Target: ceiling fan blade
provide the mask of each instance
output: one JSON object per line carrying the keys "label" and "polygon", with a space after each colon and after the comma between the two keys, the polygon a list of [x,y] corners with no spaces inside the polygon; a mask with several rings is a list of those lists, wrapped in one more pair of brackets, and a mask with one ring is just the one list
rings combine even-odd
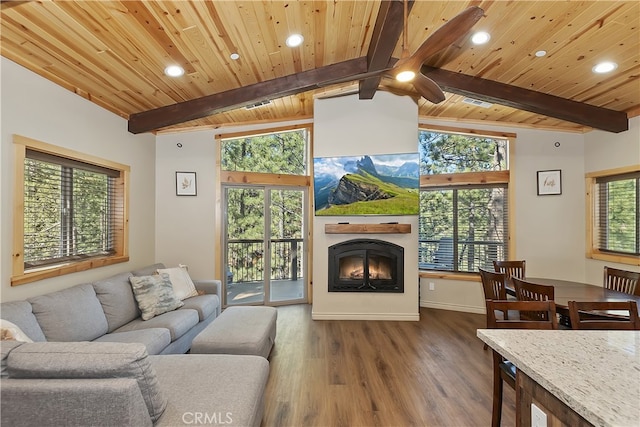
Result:
{"label": "ceiling fan blade", "polygon": [[418,70],[427,59],[449,46],[457,40],[464,36],[478,21],[484,14],[484,10],[476,6],[472,6],[457,15],[439,28],[425,40],[421,46],[406,60],[402,64],[398,63],[397,66],[401,66],[408,69]]}
{"label": "ceiling fan blade", "polygon": [[437,104],[445,100],[445,96],[443,92],[437,83],[422,74],[418,73],[413,80],[413,84],[418,93],[423,97],[432,103]]}

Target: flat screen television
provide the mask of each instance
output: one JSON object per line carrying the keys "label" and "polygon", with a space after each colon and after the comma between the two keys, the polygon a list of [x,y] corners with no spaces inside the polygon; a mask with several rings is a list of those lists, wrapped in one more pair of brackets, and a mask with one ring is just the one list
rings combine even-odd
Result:
{"label": "flat screen television", "polygon": [[329,157],[314,157],[314,200],[316,216],[400,215],[417,215],[419,210],[419,153],[406,153],[402,154]]}

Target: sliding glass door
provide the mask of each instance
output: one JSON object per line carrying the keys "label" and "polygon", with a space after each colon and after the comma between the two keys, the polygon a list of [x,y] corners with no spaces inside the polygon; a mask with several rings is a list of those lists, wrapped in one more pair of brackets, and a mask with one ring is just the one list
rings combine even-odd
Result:
{"label": "sliding glass door", "polygon": [[245,186],[229,185],[224,187],[224,208],[225,248],[224,261],[227,269],[225,280],[225,305],[276,305],[307,302],[306,272],[306,243],[305,238],[307,189],[298,187],[256,186]]}

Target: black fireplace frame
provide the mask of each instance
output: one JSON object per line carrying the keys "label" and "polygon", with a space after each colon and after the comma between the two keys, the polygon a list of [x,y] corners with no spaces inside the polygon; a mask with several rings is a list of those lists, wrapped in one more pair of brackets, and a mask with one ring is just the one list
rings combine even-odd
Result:
{"label": "black fireplace frame", "polygon": [[[373,239],[354,239],[335,244],[328,248],[328,262],[329,266],[328,279],[328,292],[357,292],[404,293],[404,248],[391,242]],[[340,278],[340,259],[344,257],[351,257],[353,256],[363,257],[364,261],[364,277],[360,279],[350,279]],[[391,258],[391,279],[369,279],[369,259],[373,255]]]}

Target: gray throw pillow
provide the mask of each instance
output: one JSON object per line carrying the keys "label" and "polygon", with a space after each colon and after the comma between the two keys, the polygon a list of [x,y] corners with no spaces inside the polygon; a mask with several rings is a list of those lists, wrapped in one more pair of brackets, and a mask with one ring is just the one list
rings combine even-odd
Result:
{"label": "gray throw pillow", "polygon": [[163,273],[156,275],[139,277],[133,276],[129,278],[132,285],[133,292],[138,304],[138,306],[142,314],[141,319],[148,320],[156,316],[176,309],[185,304],[176,297],[168,274]]}

